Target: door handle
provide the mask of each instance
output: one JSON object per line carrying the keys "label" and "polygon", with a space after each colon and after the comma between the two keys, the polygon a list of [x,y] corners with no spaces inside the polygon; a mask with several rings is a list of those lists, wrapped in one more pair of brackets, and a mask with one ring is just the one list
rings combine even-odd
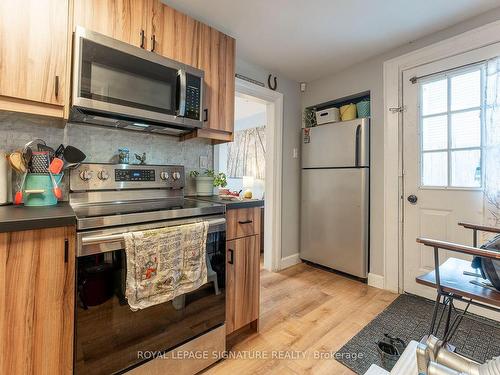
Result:
{"label": "door handle", "polygon": [[412,204],[416,204],[418,200],[418,197],[417,196],[412,194],[407,197],[408,202],[410,202]]}
{"label": "door handle", "polygon": [[355,166],[358,167],[359,167],[360,162],[359,158],[360,158],[359,152],[360,154],[360,141],[361,129],[361,125],[358,125],[356,129],[355,138]]}
{"label": "door handle", "polygon": [[56,75],[55,78],[54,88],[55,96],[56,99],[59,99],[59,79],[60,79],[58,75]]}
{"label": "door handle", "polygon": [[253,222],[253,220],[246,220],[242,221],[238,221],[239,224],[249,224]]}
{"label": "door handle", "polygon": [[144,49],[145,47],[145,34],[144,30],[141,30],[140,35],[141,39],[140,44],[140,48]]}
{"label": "door handle", "polygon": [[154,34],[153,34],[151,38],[152,42],[152,47],[151,52],[155,52],[156,44],[156,38]]}
{"label": "door handle", "polygon": [[234,264],[234,251],[232,249],[228,249],[228,252],[230,256],[228,262],[230,264]]}
{"label": "door handle", "polygon": [[208,109],[204,109],[203,112],[204,112],[204,116],[203,121],[206,122],[208,121]]}

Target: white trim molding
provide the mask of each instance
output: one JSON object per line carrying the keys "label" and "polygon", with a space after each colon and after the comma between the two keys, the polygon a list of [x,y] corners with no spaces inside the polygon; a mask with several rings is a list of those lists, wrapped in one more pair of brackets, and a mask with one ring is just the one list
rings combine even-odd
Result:
{"label": "white trim molding", "polygon": [[368,276],[368,285],[374,287],[381,289],[384,289],[384,276],[372,273],[369,273]]}
{"label": "white trim molding", "polygon": [[298,253],[287,256],[281,259],[280,264],[280,270],[293,266],[302,262]]}
{"label": "white trim molding", "polygon": [[266,144],[267,145],[266,156],[265,197],[265,205],[264,220],[265,224],[264,237],[264,249],[272,249],[264,251],[264,266],[267,270],[274,271],[281,270],[282,239],[281,235],[282,231],[282,194],[283,134],[283,94],[238,78],[235,79],[235,91],[242,96],[248,96],[259,99],[267,105]]}
{"label": "white trim molding", "polygon": [[423,65],[468,52],[500,42],[500,20],[483,26],[384,62],[383,71],[384,86],[383,90],[384,94],[384,240],[384,288],[396,292],[403,292],[403,281],[402,204],[403,185],[401,136],[402,114],[397,111],[391,112],[389,108],[397,108],[403,106],[402,95],[402,76],[404,71]]}

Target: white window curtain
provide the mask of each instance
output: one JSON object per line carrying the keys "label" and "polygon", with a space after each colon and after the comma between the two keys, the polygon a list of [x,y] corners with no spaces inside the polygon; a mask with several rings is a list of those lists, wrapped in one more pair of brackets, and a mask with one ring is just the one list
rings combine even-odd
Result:
{"label": "white window curtain", "polygon": [[485,115],[484,164],[484,220],[486,225],[500,227],[500,57],[488,60],[486,71],[486,81],[485,98],[486,102]]}

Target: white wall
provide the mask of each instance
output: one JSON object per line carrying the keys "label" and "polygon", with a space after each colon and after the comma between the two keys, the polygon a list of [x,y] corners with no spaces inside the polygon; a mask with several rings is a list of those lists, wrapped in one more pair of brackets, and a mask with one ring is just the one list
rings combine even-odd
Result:
{"label": "white wall", "polygon": [[323,102],[369,90],[371,91],[372,126],[371,138],[371,248],[370,272],[383,276],[383,215],[384,211],[383,202],[383,140],[384,136],[383,129],[384,118],[383,97],[383,62],[389,59],[426,46],[483,25],[500,19],[500,7],[488,12],[436,33],[383,54],[371,59],[355,65],[344,71],[308,83],[307,90],[302,96],[302,108]]}
{"label": "white wall", "polygon": [[[298,253],[299,249],[299,224],[300,182],[300,158],[293,158],[293,148],[300,148],[301,110],[301,103],[299,85],[297,82],[278,75],[278,86],[277,91],[283,94],[284,98],[284,119],[283,142],[282,208],[282,258]],[[268,71],[264,68],[246,61],[237,58],[236,65],[236,72],[247,77],[263,82],[267,82],[268,74],[273,73]]]}

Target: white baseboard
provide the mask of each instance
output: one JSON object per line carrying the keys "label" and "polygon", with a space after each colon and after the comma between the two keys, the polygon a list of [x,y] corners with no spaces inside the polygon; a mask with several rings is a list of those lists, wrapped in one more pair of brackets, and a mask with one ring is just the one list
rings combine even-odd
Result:
{"label": "white baseboard", "polygon": [[301,260],[299,256],[299,253],[298,253],[282,258],[280,262],[280,270],[290,267],[299,263],[301,263]]}
{"label": "white baseboard", "polygon": [[372,273],[369,273],[368,276],[368,285],[372,286],[377,288],[384,289],[384,276]]}

